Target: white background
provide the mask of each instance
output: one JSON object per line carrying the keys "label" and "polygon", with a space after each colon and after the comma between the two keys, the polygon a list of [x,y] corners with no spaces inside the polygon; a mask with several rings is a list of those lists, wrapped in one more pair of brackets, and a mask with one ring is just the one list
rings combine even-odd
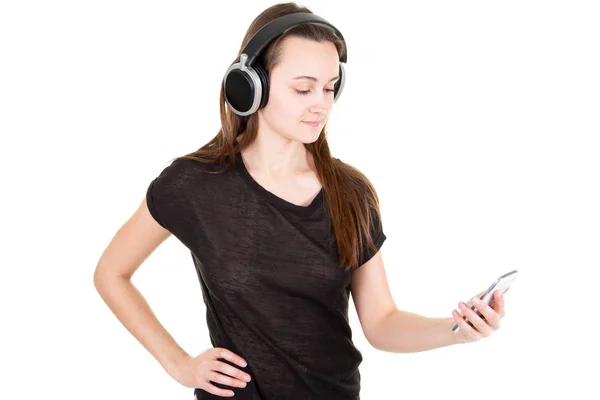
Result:
{"label": "white background", "polygon": [[[600,56],[600,14],[593,1],[426,1],[405,3],[378,1],[362,3],[337,0],[301,2],[339,27],[348,43],[347,85],[329,120],[329,137],[333,155],[363,170],[379,192],[387,241],[382,250],[393,295],[400,309],[442,318],[504,273],[517,268],[521,274],[507,295],[507,315],[499,332],[479,342],[412,354],[387,353],[375,350],[365,340],[351,301],[350,312],[354,342],[363,354],[361,399],[567,398],[597,399],[597,270],[600,264]],[[111,238],[142,201],[148,184],[172,158],[199,148],[219,131],[218,95],[222,76],[235,54],[252,19],[273,2],[252,0],[208,3],[197,1],[119,1],[3,1],[0,6],[0,98],[2,237],[0,290],[2,317],[0,398],[101,399],[193,399],[193,390],[176,383],[116,319],[95,290],[92,277],[98,259]],[[172,237],[146,261],[132,279],[162,323],[187,352],[194,355],[210,347],[200,287],[188,250]]]}

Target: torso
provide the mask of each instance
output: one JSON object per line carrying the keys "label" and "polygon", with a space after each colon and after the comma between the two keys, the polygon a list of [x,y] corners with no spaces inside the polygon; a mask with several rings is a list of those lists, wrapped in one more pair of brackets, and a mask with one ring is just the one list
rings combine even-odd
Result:
{"label": "torso", "polygon": [[[165,169],[149,186],[146,199],[153,216],[190,250],[202,290],[211,345],[230,349],[248,361],[248,366],[242,369],[253,377],[247,388],[236,390],[236,398],[246,400],[281,398],[302,400],[319,397],[331,400],[359,400],[360,374],[358,368],[362,361],[362,354],[354,344],[348,317],[348,304],[352,271],[346,271],[340,262],[327,202],[321,190],[310,206],[303,206],[319,189],[315,185],[316,175],[306,171],[288,184],[260,180],[278,195],[267,191],[251,177],[236,152],[235,168],[228,173],[208,174],[202,170],[221,170],[221,165],[203,165],[191,160],[177,160]],[[200,389],[195,389],[198,400],[207,400],[216,397]]]}

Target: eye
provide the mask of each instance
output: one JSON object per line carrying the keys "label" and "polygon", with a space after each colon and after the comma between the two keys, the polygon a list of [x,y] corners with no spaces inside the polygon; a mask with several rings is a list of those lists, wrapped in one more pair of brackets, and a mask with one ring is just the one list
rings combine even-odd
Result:
{"label": "eye", "polygon": [[[301,91],[296,89],[296,92],[301,95],[308,95],[310,92],[310,90]],[[325,89],[325,91],[330,92],[335,92],[335,89]]]}

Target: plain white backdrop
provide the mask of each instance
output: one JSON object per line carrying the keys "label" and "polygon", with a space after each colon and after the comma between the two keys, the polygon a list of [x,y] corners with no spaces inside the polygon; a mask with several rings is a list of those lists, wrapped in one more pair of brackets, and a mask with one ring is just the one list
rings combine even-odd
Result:
{"label": "plain white backdrop", "polygon": [[[381,200],[384,229],[388,238],[382,249],[391,290],[399,308],[433,317],[444,317],[503,273],[517,268],[521,274],[507,295],[507,314],[499,331],[479,342],[412,354],[385,353],[372,348],[365,339],[351,300],[349,312],[355,343],[365,357],[361,367],[362,399],[526,399],[547,397],[597,399],[597,278],[600,265],[600,31],[598,7],[593,1],[407,2],[330,0],[301,2],[342,30],[348,44],[347,83],[329,121],[329,141],[333,155],[361,169],[373,181]],[[261,0],[208,3],[197,1],[1,1],[0,6],[0,94],[2,249],[0,253],[1,341],[0,399],[193,399],[193,390],[175,382],[117,320],[94,289],[93,273],[103,249],[144,198],[147,186],[171,158],[195,150],[212,138],[219,129],[218,95],[222,77],[253,18],[275,2]],[[187,352],[194,355],[210,347],[200,286],[188,250],[172,236],[146,260],[132,279],[162,323]]]}

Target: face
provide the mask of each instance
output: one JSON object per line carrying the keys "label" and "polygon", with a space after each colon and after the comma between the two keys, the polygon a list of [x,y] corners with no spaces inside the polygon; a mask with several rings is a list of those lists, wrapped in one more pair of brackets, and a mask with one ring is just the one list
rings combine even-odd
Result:
{"label": "face", "polygon": [[[319,43],[311,40],[295,37],[287,37],[282,43],[282,56],[279,64],[274,67],[270,74],[270,84],[269,99],[267,105],[258,112],[260,129],[267,129],[286,138],[304,143],[311,143],[317,140],[332,108],[334,97],[333,86],[339,78],[339,57],[335,45],[328,41]],[[314,121],[319,121],[315,124],[308,124]]]}

